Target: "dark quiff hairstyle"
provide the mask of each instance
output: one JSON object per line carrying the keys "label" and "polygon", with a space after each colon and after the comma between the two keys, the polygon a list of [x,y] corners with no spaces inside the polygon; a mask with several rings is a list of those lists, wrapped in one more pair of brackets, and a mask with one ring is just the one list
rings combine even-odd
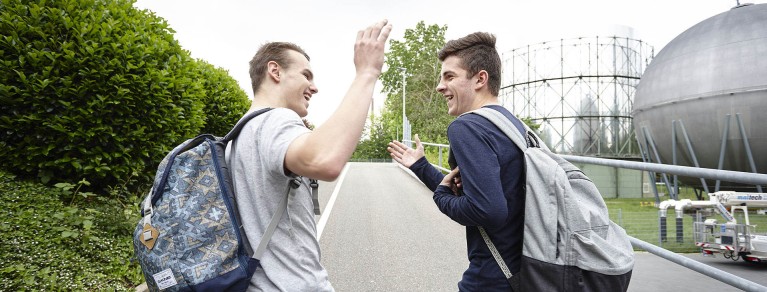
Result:
{"label": "dark quiff hairstyle", "polygon": [[451,56],[455,56],[461,59],[463,69],[467,70],[467,77],[473,76],[482,70],[486,71],[489,77],[488,84],[488,88],[493,96],[498,96],[501,83],[501,59],[495,47],[496,41],[496,37],[492,34],[484,32],[476,32],[458,39],[448,41],[445,45],[438,53],[439,60],[442,61]]}
{"label": "dark quiff hairstyle", "polygon": [[271,42],[262,45],[249,63],[250,66],[249,71],[253,93],[256,94],[266,75],[267,65],[270,61],[274,61],[286,69],[292,65],[287,52],[290,50],[298,52],[304,55],[308,61],[310,59],[306,52],[297,45],[289,42]]}

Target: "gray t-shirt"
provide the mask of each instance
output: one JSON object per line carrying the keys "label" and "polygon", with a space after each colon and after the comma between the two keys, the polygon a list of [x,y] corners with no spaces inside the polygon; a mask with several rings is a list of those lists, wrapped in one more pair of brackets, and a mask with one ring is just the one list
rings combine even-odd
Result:
{"label": "gray t-shirt", "polygon": [[[258,244],[272,217],[288,190],[291,177],[285,174],[284,161],[287,150],[291,142],[298,137],[309,132],[298,115],[294,111],[283,108],[277,108],[255,117],[246,124],[235,142],[235,151],[230,156],[237,203],[247,237],[254,251]],[[248,291],[334,291],[326,271],[320,262],[320,247],[318,241],[310,187],[308,178],[301,178],[302,185],[293,191],[288,200],[287,210],[282,217],[261,260],[262,267],[255,272]]]}

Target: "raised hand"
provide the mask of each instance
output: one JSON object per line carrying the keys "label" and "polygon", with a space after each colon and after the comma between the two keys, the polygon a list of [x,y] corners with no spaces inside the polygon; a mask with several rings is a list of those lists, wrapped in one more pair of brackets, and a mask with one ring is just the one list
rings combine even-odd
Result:
{"label": "raised hand", "polygon": [[384,60],[384,53],[385,45],[392,28],[391,23],[389,25],[387,20],[383,20],[365,29],[358,32],[354,51],[355,51],[354,60],[357,74],[363,74],[367,73],[372,74],[377,78],[381,73]]}
{"label": "raised hand", "polygon": [[389,143],[387,149],[393,159],[404,166],[409,168],[413,164],[422,157],[424,156],[424,149],[419,138],[418,133],[415,136],[416,148],[410,148],[406,145],[396,140]]}

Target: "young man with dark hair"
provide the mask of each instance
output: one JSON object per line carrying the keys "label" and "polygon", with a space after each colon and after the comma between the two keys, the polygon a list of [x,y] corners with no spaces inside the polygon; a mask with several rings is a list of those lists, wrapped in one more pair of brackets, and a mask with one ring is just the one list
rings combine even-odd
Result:
{"label": "young man with dark hair", "polygon": [[466,235],[469,265],[458,285],[459,291],[509,291],[511,287],[480,233],[478,225],[485,229],[512,273],[518,272],[522,253],[522,241],[524,221],[524,158],[520,149],[499,129],[491,122],[478,115],[465,113],[485,106],[503,113],[522,133],[524,125],[498,102],[498,96],[501,79],[501,59],[495,47],[495,35],[477,32],[458,39],[449,41],[438,54],[442,67],[437,91],[443,94],[448,104],[448,114],[457,117],[447,129],[452,159],[456,165],[451,165],[452,171],[445,176],[425,159],[422,145],[416,134],[416,149],[410,148],[395,140],[387,148],[393,159],[412,170],[425,185],[434,192],[433,198],[439,210],[459,224],[466,226]]}
{"label": "young man with dark hair", "polygon": [[254,96],[250,111],[266,108],[273,109],[250,120],[243,128],[238,138],[228,145],[238,208],[246,235],[254,251],[285,194],[291,181],[299,182],[296,189],[289,195],[286,213],[281,217],[269,244],[260,261],[263,269],[259,268],[251,279],[249,291],[334,291],[326,271],[320,262],[320,249],[317,238],[313,204],[309,178],[331,181],[337,178],[354,150],[360,137],[372,99],[375,84],[382,70],[385,44],[392,26],[382,21],[358,32],[354,50],[355,78],[336,112],[324,123],[313,131],[308,129],[301,118],[307,116],[310,99],[318,92],[307,54],[295,44],[278,42],[263,44],[249,64]]}

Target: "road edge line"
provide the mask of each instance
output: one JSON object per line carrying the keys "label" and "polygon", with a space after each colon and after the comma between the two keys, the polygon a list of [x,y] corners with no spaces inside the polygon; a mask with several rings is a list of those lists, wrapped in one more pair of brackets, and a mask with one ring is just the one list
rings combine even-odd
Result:
{"label": "road edge line", "polygon": [[317,241],[319,242],[321,238],[322,233],[327,222],[340,189],[350,165],[351,164],[347,163],[341,173],[340,177],[328,202],[317,225]]}

